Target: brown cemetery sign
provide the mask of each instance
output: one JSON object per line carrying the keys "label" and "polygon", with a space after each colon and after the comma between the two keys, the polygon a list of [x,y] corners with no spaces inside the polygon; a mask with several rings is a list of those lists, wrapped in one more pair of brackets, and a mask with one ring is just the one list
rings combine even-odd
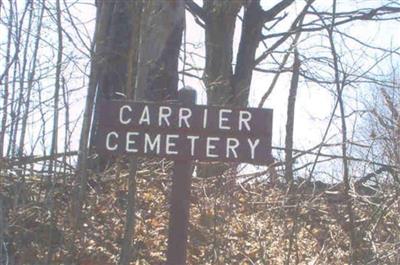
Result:
{"label": "brown cemetery sign", "polygon": [[246,162],[256,164],[268,164],[271,160],[272,110],[250,108],[242,109],[208,106],[125,101],[102,101],[98,109],[100,110],[99,125],[96,140],[97,152],[111,154],[133,154],[149,156],[165,157],[174,160],[223,161],[230,162]]}
{"label": "brown cemetery sign", "polygon": [[186,255],[189,217],[191,177],[193,168],[191,164],[191,160],[210,161],[247,162],[255,164],[268,164],[272,162],[271,149],[272,119],[272,109],[236,109],[220,107],[194,105],[196,96],[195,90],[183,89],[179,91],[180,104],[155,103],[126,101],[104,101],[100,103],[99,127],[96,136],[96,147],[98,152],[106,154],[126,154],[164,157],[175,160],[173,172],[170,205],[170,214],[168,238],[167,265],[186,265]]}

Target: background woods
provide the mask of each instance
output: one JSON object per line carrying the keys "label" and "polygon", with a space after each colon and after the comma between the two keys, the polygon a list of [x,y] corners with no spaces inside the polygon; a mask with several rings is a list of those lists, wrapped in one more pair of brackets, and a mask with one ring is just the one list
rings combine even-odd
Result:
{"label": "background woods", "polygon": [[265,167],[231,164],[197,164],[192,190],[188,258],[188,264],[400,264],[399,208],[400,132],[399,43],[396,30],[399,26],[400,3],[396,1],[351,1],[288,0],[274,1],[252,0],[108,0],[86,1],[52,0],[2,0],[0,7],[0,264],[162,264],[165,260],[168,229],[168,203],[171,187],[171,161],[131,157],[106,158],[97,154],[95,145],[100,101],[123,98],[141,101],[172,101],[177,99],[179,88],[190,85],[198,92],[198,103],[239,107],[253,106],[274,108],[273,164]]}

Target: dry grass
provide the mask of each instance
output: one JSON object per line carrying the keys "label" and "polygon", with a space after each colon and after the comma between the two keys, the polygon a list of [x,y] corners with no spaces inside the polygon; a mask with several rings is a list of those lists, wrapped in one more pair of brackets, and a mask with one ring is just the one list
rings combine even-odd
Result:
{"label": "dry grass", "polygon": [[[290,195],[283,184],[271,184],[266,180],[262,182],[253,181],[241,186],[232,172],[222,176],[206,179],[195,178],[193,182],[188,257],[190,264],[283,264],[287,261],[291,264],[347,264],[349,259],[349,225],[346,219],[340,187],[330,187],[331,193],[313,190],[309,184],[297,185]],[[68,253],[67,246],[71,239],[71,221],[70,208],[73,176],[59,178],[54,188],[54,200],[45,199],[46,189],[40,176],[26,176],[24,184],[10,176],[3,176],[4,184],[1,188],[4,216],[8,224],[5,235],[7,246],[7,257],[11,264],[43,264],[49,245],[55,248],[56,258],[53,264],[61,264]],[[84,210],[83,238],[75,242],[78,252],[77,260],[82,264],[116,264],[123,236],[123,227],[125,219],[128,171],[117,165],[101,174],[93,174],[90,179],[89,193]],[[164,163],[147,161],[138,174],[137,221],[135,236],[135,264],[163,264],[165,257],[168,226],[168,200],[170,188],[170,163]],[[356,220],[355,229],[360,245],[357,255],[359,264],[400,264],[399,246],[400,238],[400,206],[396,187],[388,185],[371,197],[352,196]],[[50,225],[49,206],[54,205],[56,226]]]}

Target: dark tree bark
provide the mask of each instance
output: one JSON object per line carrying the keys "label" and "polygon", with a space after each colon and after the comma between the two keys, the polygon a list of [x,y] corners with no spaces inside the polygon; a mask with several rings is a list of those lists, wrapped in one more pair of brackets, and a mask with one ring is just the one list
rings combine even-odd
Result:
{"label": "dark tree bark", "polygon": [[100,72],[98,88],[101,98],[111,99],[116,97],[116,93],[126,94],[130,88],[127,87],[128,63],[129,59],[128,55],[132,47],[130,44],[132,38],[132,34],[138,34],[132,31],[135,29],[134,19],[137,12],[140,11],[140,1],[123,1],[113,0],[107,5],[111,5],[109,9],[102,11],[107,12],[105,24],[102,25],[107,33],[107,37],[103,40],[104,50],[99,51],[101,60],[99,72]]}
{"label": "dark tree bark", "polygon": [[[291,4],[294,0],[283,0],[268,10],[263,10],[260,4],[260,0],[251,0],[247,1],[239,0],[230,1],[210,0],[205,0],[203,10],[192,2],[188,1],[189,9],[204,20],[205,26],[206,56],[206,64],[204,72],[204,80],[207,90],[208,104],[244,106],[247,107],[249,93],[252,77],[252,73],[256,64],[255,57],[256,51],[261,40],[263,26],[266,22],[274,20],[279,13]],[[233,62],[233,41],[236,19],[239,12],[242,7],[244,8],[240,41],[234,70],[232,66]]]}
{"label": "dark tree bark", "polygon": [[232,78],[232,100],[235,106],[236,105],[247,107],[248,99],[254,65],[256,50],[261,39],[261,34],[262,28],[265,22],[264,13],[259,0],[254,0],[249,2],[245,9],[242,25],[241,36],[235,67],[235,72]]}
{"label": "dark tree bark", "polygon": [[231,84],[233,72],[232,68],[233,52],[233,42],[236,18],[244,1],[233,0],[235,1],[225,0],[204,0],[205,22],[206,61],[204,72],[204,80],[207,90],[207,100],[209,105],[226,105],[232,103],[232,86]]}
{"label": "dark tree bark", "polygon": [[177,72],[179,51],[181,44],[182,34],[184,27],[184,5],[183,0],[167,1],[155,0],[157,1],[146,1],[144,6],[141,33],[139,52],[138,69],[135,96],[136,99],[141,100],[145,99],[156,101],[175,99],[177,98],[177,93],[178,77]]}
{"label": "dark tree bark", "polygon": [[[140,15],[142,11],[142,1],[100,0],[97,4],[98,21],[97,26],[97,30],[100,35],[95,42],[97,60],[97,96],[95,100],[95,107],[102,99],[115,99],[132,95],[134,90],[132,78],[136,73],[138,43],[140,26]],[[93,123],[90,134],[91,141],[90,145],[91,149],[95,148],[94,143],[97,127],[97,111],[94,111]]]}

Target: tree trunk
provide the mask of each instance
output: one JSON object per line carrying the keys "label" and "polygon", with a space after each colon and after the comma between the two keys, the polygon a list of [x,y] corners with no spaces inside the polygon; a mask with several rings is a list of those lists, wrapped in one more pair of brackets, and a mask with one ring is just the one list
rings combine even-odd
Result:
{"label": "tree trunk", "polygon": [[182,39],[182,34],[184,27],[184,21],[185,17],[183,0],[167,1],[156,0],[145,2],[142,18],[142,25],[139,52],[138,69],[135,96],[136,101],[145,99],[155,101],[177,99],[177,95],[178,77],[177,72],[179,51]]}
{"label": "tree trunk", "polygon": [[[16,110],[16,117],[14,127],[14,134],[13,139],[11,142],[12,146],[11,153],[12,156],[15,156],[24,150],[17,150],[17,140],[20,122],[21,113],[24,100],[24,94],[25,88],[24,88],[26,72],[28,63],[28,52],[29,48],[28,47],[31,40],[30,37],[31,34],[26,34],[25,43],[23,46],[24,48],[22,60],[22,64],[19,69],[19,93]],[[33,15],[33,2],[28,1],[26,7],[29,11],[28,27],[27,29],[29,33],[32,27]],[[29,101],[29,98],[25,98],[26,101]],[[21,29],[22,31],[22,24]],[[19,33],[22,34],[22,32]]]}
{"label": "tree trunk", "polygon": [[299,55],[296,48],[294,50],[294,56],[293,71],[289,93],[288,101],[287,114],[286,132],[285,143],[285,178],[288,184],[289,183],[293,182],[293,162],[294,164],[293,157],[293,143],[294,123],[295,107],[296,99],[298,84],[299,79],[300,65]]}
{"label": "tree trunk", "polygon": [[209,105],[227,105],[232,103],[233,96],[232,85],[232,80],[233,72],[232,68],[233,52],[233,42],[236,18],[239,11],[242,5],[242,1],[218,0],[206,0],[204,3],[204,11],[206,12],[205,21],[206,62],[204,73],[204,80],[207,90],[207,101]]}
{"label": "tree trunk", "polygon": [[37,53],[39,49],[39,43],[41,39],[39,36],[41,31],[42,25],[42,21],[45,8],[45,0],[43,0],[40,15],[37,26],[35,43],[32,60],[32,65],[31,70],[28,76],[28,83],[26,100],[24,106],[24,113],[22,117],[21,133],[20,137],[19,148],[18,156],[21,158],[23,154],[25,146],[24,147],[26,131],[28,117],[29,113],[30,105],[31,100],[30,99],[33,87],[33,83],[35,76],[36,69]]}
{"label": "tree trunk", "polygon": [[[239,107],[247,107],[252,75],[255,65],[255,56],[257,48],[261,40],[262,30],[265,22],[273,20],[277,14],[291,4],[294,0],[285,0],[281,1],[270,9],[265,12],[262,8],[259,0],[251,0],[247,1],[237,0],[232,1],[228,0],[205,0],[203,9],[195,8],[189,8],[203,18],[205,25],[206,57],[206,62],[203,79],[207,90],[207,101],[209,105],[229,105]],[[220,162],[215,164],[200,165],[197,170],[197,175],[203,178],[222,174],[229,166]],[[235,25],[239,11],[244,6],[244,14],[242,22],[242,27],[239,46],[236,56],[236,63],[233,72],[233,48]],[[196,6],[192,1],[190,7]]]}
{"label": "tree trunk", "polygon": [[242,25],[241,36],[236,62],[234,75],[232,78],[232,92],[233,96],[232,100],[234,105],[245,107],[248,105],[248,100],[254,65],[256,51],[261,39],[261,34],[264,23],[264,13],[259,0],[253,0],[248,3],[245,9]]}
{"label": "tree trunk", "polygon": [[[165,1],[161,0],[143,1],[102,0],[97,2],[98,8],[98,14],[96,32],[96,50],[94,54],[87,106],[81,138],[80,172],[79,195],[78,217],[81,210],[84,197],[87,178],[87,157],[89,153],[87,144],[90,136],[90,148],[95,151],[94,141],[97,127],[97,110],[94,110],[93,122],[90,126],[92,101],[98,102],[103,99],[127,98],[139,101],[148,100],[158,101],[177,98],[178,72],[178,58],[184,24],[184,0]],[[132,257],[131,243],[135,226],[136,174],[136,157],[130,160],[129,191],[128,208],[124,231],[124,237],[119,264],[128,264]],[[100,158],[102,165],[106,164],[107,158]],[[89,125],[91,131],[89,135]]]}

